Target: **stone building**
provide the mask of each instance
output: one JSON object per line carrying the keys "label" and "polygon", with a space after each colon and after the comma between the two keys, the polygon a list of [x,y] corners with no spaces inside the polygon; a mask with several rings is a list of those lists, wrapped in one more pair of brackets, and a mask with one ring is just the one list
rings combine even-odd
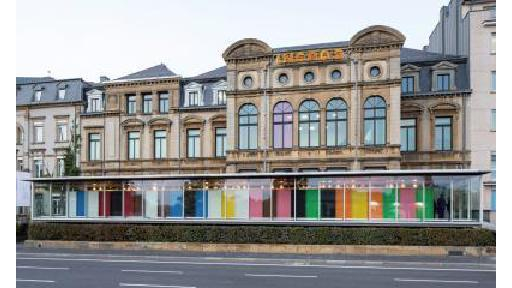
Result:
{"label": "stone building", "polygon": [[56,177],[64,175],[64,158],[69,148],[74,148],[76,143],[77,150],[71,149],[73,153],[79,153],[80,145],[80,138],[76,136],[80,134],[80,115],[84,102],[84,90],[89,86],[81,79],[55,79],[48,77],[35,78],[31,77],[17,77],[16,90],[16,148],[17,170],[31,172],[34,177]]}
{"label": "stone building", "polygon": [[81,171],[85,175],[140,174],[170,174],[355,170],[416,168],[466,168],[471,160],[465,141],[465,110],[470,93],[467,76],[467,61],[466,57],[437,54],[402,47],[405,39],[400,32],[385,26],[372,26],[359,32],[348,41],[279,48],[272,48],[261,40],[249,38],[238,41],[229,46],[223,54],[226,66],[192,77],[184,78],[171,71],[163,64],[101,84],[101,88],[87,91],[87,109],[80,115],[82,128]]}

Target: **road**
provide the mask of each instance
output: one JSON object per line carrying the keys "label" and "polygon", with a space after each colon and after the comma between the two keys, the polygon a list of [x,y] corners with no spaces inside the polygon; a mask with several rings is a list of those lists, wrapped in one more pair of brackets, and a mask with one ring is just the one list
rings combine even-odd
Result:
{"label": "road", "polygon": [[17,287],[37,287],[41,288],[72,287],[83,288],[100,287],[158,287],[181,288],[276,287],[282,288],[289,287],[297,288],[304,287],[418,287],[496,287],[495,258],[443,257],[394,257],[327,255],[321,255],[237,254],[222,253],[218,254],[143,251],[100,251],[65,249],[31,249],[17,246]]}

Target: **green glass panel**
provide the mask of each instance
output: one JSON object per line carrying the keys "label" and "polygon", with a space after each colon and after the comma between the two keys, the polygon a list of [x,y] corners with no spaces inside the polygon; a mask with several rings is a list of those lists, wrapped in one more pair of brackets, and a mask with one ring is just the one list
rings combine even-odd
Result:
{"label": "green glass panel", "polygon": [[[424,203],[423,194],[423,189],[421,188],[417,188],[416,191],[416,203]],[[425,207],[420,205],[417,205],[416,214],[416,218],[423,220],[423,211]]]}
{"label": "green glass panel", "polygon": [[425,211],[425,219],[434,219],[434,193],[431,187],[425,187],[425,203],[424,207]]}
{"label": "green glass panel", "polygon": [[318,190],[316,189],[314,190],[306,190],[306,218],[317,218],[318,216]]}
{"label": "green glass panel", "polygon": [[395,200],[395,189],[393,188],[385,188],[383,192],[383,218],[386,219],[394,219],[395,217],[395,204],[394,206]]}

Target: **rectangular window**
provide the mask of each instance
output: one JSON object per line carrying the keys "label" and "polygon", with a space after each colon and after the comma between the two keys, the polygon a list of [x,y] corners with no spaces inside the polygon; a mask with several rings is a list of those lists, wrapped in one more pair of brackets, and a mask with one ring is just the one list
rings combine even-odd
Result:
{"label": "rectangular window", "polygon": [[409,77],[402,77],[402,83],[401,87],[402,93],[413,93],[414,91],[414,77],[407,76]]}
{"label": "rectangular window", "polygon": [[165,92],[161,92],[159,95],[159,113],[168,113],[169,109],[169,98],[167,93]]}
{"label": "rectangular window", "polygon": [[191,158],[200,157],[201,157],[201,151],[200,130],[198,129],[189,129],[187,132],[187,157]]}
{"label": "rectangular window", "polygon": [[136,96],[134,95],[127,95],[126,98],[126,113],[129,114],[135,114],[136,112]]}
{"label": "rectangular window", "polygon": [[497,152],[493,151],[491,153],[491,179],[495,181],[496,179],[496,153]]}
{"label": "rectangular window", "polygon": [[402,119],[401,122],[400,134],[401,138],[401,151],[416,151],[416,119]]}
{"label": "rectangular window", "polygon": [[496,71],[491,71],[491,91],[496,91]]}
{"label": "rectangular window", "polygon": [[133,160],[141,158],[140,157],[140,132],[128,132],[128,156],[129,160]]}
{"label": "rectangular window", "polygon": [[151,114],[152,112],[152,95],[150,94],[143,94],[143,113],[146,114]]}
{"label": "rectangular window", "polygon": [[226,103],[226,91],[224,90],[218,90],[217,93],[217,99],[216,103],[219,105],[225,105]]}
{"label": "rectangular window", "polygon": [[63,142],[67,141],[67,123],[59,123],[58,121],[57,126],[57,142]]}
{"label": "rectangular window", "polygon": [[66,90],[65,88],[60,88],[58,91],[58,96],[59,100],[63,100],[65,98]]}
{"label": "rectangular window", "polygon": [[491,211],[496,212],[496,189],[491,189]]}
{"label": "rectangular window", "polygon": [[496,109],[491,109],[491,131],[496,131]]}
{"label": "rectangular window", "polygon": [[42,94],[42,90],[37,90],[39,91],[35,91],[34,99],[37,103],[38,102],[41,100]]}
{"label": "rectangular window", "polygon": [[226,155],[226,128],[216,128],[215,131],[215,156],[218,157],[225,157]]}
{"label": "rectangular window", "polygon": [[56,168],[57,176],[64,176],[65,172],[65,165],[64,158],[58,158],[57,161],[57,166]]}
{"label": "rectangular window", "polygon": [[437,77],[437,91],[446,91],[450,90],[450,75],[448,74],[438,74]]}
{"label": "rectangular window", "polygon": [[198,106],[198,92],[196,91],[192,91],[188,93],[188,102],[190,107],[197,106]]}
{"label": "rectangular window", "polygon": [[88,143],[89,161],[97,161],[101,159],[101,137],[99,133],[89,133],[88,136]]}
{"label": "rectangular window", "polygon": [[90,107],[89,112],[101,112],[102,110],[102,103],[101,98],[97,97],[95,97],[90,99]]}
{"label": "rectangular window", "polygon": [[435,149],[438,151],[447,151],[452,150],[452,117],[436,117],[435,122]]}
{"label": "rectangular window", "polygon": [[43,138],[43,122],[35,122],[34,125],[34,143],[41,143],[44,141]]}
{"label": "rectangular window", "polygon": [[167,157],[166,152],[167,143],[166,138],[166,131],[164,130],[156,130],[158,131],[154,131],[154,158],[157,159],[162,159]]}
{"label": "rectangular window", "polygon": [[492,32],[491,34],[490,51],[491,54],[496,54],[496,32]]}
{"label": "rectangular window", "polygon": [[43,171],[43,164],[42,160],[38,159],[36,160],[34,160],[34,175],[37,179],[38,178],[42,177]]}

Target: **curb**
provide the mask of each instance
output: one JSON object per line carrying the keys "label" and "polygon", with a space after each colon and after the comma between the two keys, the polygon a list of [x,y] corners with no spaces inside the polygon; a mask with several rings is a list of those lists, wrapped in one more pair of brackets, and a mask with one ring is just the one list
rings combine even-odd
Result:
{"label": "curb", "polygon": [[370,245],[297,245],[275,244],[228,244],[206,243],[180,242],[152,242],[94,241],[67,241],[45,240],[26,240],[23,245],[29,248],[60,248],[94,250],[138,250],[185,252],[205,252],[238,253],[264,253],[287,254],[328,254],[351,255],[376,255],[399,256],[459,256],[482,257],[496,257],[496,247],[492,246],[482,247],[458,246],[392,246]]}

